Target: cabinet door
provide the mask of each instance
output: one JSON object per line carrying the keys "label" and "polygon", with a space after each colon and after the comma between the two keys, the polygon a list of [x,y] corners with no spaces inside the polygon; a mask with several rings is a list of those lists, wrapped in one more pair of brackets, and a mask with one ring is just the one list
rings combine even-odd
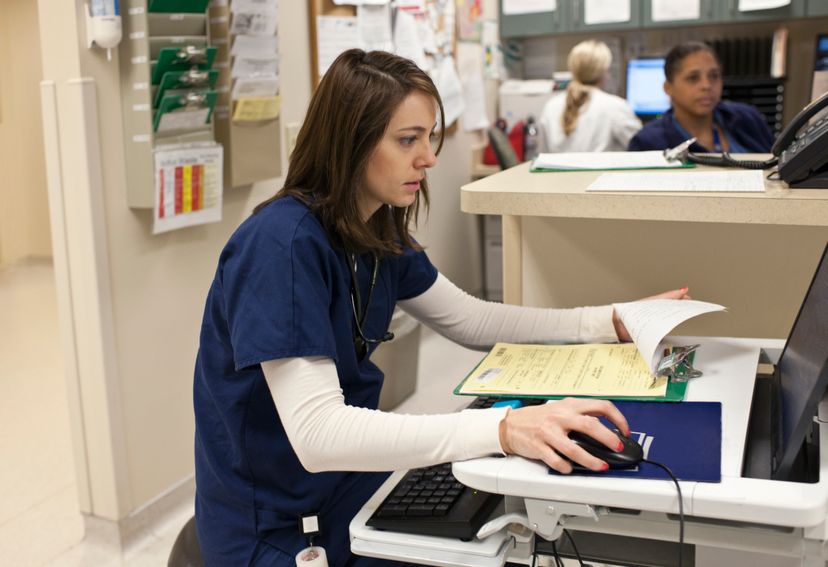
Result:
{"label": "cabinet door", "polygon": [[720,12],[717,18],[721,21],[742,21],[775,20],[799,17],[805,16],[805,0],[791,0],[789,4],[778,8],[743,11],[739,9],[740,3],[747,3],[747,0],[725,0],[717,3]]}
{"label": "cabinet door", "polygon": [[508,3],[508,0],[500,0],[499,5],[500,38],[517,38],[537,36],[553,35],[571,31],[566,25],[568,21],[566,14],[569,2],[561,0],[557,1],[557,9],[553,11],[539,12],[524,14],[504,14],[504,3]]}
{"label": "cabinet door", "polygon": [[[665,13],[653,8],[653,4],[658,2],[653,0],[643,0],[642,13],[642,25],[645,27],[664,27],[681,26],[703,24],[708,24],[715,21],[717,16],[716,4],[714,0],[690,0],[680,3],[680,8],[675,13],[675,17],[670,17],[670,13]],[[697,16],[693,13],[697,10],[690,9],[691,4],[698,5]]]}
{"label": "cabinet door", "polygon": [[828,0],[806,0],[807,3],[806,8],[806,15],[811,16],[821,16],[828,15]]}
{"label": "cabinet door", "polygon": [[[617,30],[641,27],[641,6],[642,0],[572,0],[568,3],[572,11],[571,18],[571,30],[580,32],[596,30]],[[600,22],[604,19],[612,19],[625,16],[628,18],[621,21]],[[610,12],[604,7],[612,7]]]}

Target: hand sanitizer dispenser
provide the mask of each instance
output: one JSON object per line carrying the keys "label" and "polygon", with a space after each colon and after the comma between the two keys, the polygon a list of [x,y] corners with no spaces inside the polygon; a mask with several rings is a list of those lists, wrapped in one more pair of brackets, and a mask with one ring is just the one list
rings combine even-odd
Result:
{"label": "hand sanitizer dispenser", "polygon": [[122,26],[120,12],[119,0],[92,0],[91,4],[86,4],[87,36],[87,43],[89,48],[96,45],[107,50],[107,59],[111,61],[111,49],[117,46],[122,37]]}

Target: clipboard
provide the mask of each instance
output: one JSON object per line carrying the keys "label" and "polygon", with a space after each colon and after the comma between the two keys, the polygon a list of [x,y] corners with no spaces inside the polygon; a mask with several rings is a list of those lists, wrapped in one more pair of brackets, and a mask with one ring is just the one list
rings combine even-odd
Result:
{"label": "clipboard", "polygon": [[216,91],[206,89],[201,91],[195,90],[190,90],[180,94],[168,92],[162,99],[154,115],[153,128],[155,132],[179,130],[191,130],[200,128],[209,124],[218,96]]}
{"label": "clipboard", "polygon": [[[671,352],[662,357],[662,363],[658,366],[667,377],[667,387],[664,395],[658,396],[626,396],[616,395],[598,396],[575,394],[549,395],[538,395],[521,393],[495,392],[476,393],[462,391],[464,383],[473,376],[482,363],[485,357],[468,373],[454,389],[453,394],[463,396],[481,396],[508,399],[519,399],[523,398],[534,399],[559,400],[568,397],[599,399],[618,401],[677,402],[681,402],[685,398],[689,378],[700,376],[701,372],[693,368],[692,364],[695,358],[695,350],[698,345],[694,345],[690,347],[671,347]],[[671,361],[675,348],[686,348],[688,352],[683,356]]]}
{"label": "clipboard", "polygon": [[165,47],[160,49],[158,58],[153,64],[151,81],[153,85],[159,85],[165,73],[172,71],[185,71],[194,67],[202,71],[211,69],[218,49],[214,46],[199,46],[188,45],[181,47]]}
{"label": "clipboard", "polygon": [[695,167],[695,163],[670,158],[663,151],[654,150],[650,151],[625,152],[581,152],[541,153],[533,159],[530,168],[530,172],[570,172],[663,169],[669,170]]}
{"label": "clipboard", "polygon": [[160,104],[163,97],[168,90],[187,89],[214,89],[218,78],[219,72],[216,70],[206,70],[190,69],[185,71],[169,71],[163,74],[154,98],[153,107],[157,108]]}

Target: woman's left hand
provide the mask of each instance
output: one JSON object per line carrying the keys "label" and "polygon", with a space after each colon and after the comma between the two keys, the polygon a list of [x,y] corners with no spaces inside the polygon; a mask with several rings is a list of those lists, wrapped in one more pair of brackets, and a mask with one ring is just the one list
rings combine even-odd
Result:
{"label": "woman's left hand", "polygon": [[[688,287],[682,287],[682,288],[665,292],[644,298],[640,301],[658,299],[676,299],[680,300],[687,299],[691,299],[688,293],[689,289]],[[628,331],[622,322],[616,310],[614,308],[612,318],[613,323],[619,342],[630,342],[632,339]]]}

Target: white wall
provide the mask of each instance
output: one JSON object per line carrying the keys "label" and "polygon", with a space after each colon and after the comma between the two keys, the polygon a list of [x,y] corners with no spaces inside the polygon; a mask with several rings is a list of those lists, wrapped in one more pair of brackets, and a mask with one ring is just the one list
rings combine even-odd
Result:
{"label": "white wall", "polygon": [[31,257],[51,257],[48,209],[44,166],[38,86],[41,74],[39,37],[37,23],[37,4],[26,0],[0,0],[0,178],[0,264],[11,264]]}
{"label": "white wall", "polygon": [[[44,79],[55,81],[60,168],[50,191],[57,185],[65,204],[58,212],[67,228],[55,236],[56,266],[66,259],[66,275],[59,285],[66,292],[61,307],[62,323],[73,340],[67,341],[67,378],[74,407],[73,429],[79,473],[81,507],[87,514],[116,522],[125,520],[193,475],[192,374],[203,304],[221,246],[254,205],[272,194],[281,183],[278,179],[248,188],[226,190],[222,222],[151,237],[151,212],[127,208],[121,122],[121,102],[117,57],[109,63],[102,52],[84,49],[81,0],[70,3],[39,0]],[[475,220],[459,212],[459,186],[469,180],[468,135],[458,133],[447,141],[443,162],[431,175],[433,212],[419,235],[437,265],[462,286],[476,292],[480,287],[478,241]],[[280,41],[282,84],[282,125],[302,120],[310,95],[309,39],[306,3],[289,1],[280,4]]]}

